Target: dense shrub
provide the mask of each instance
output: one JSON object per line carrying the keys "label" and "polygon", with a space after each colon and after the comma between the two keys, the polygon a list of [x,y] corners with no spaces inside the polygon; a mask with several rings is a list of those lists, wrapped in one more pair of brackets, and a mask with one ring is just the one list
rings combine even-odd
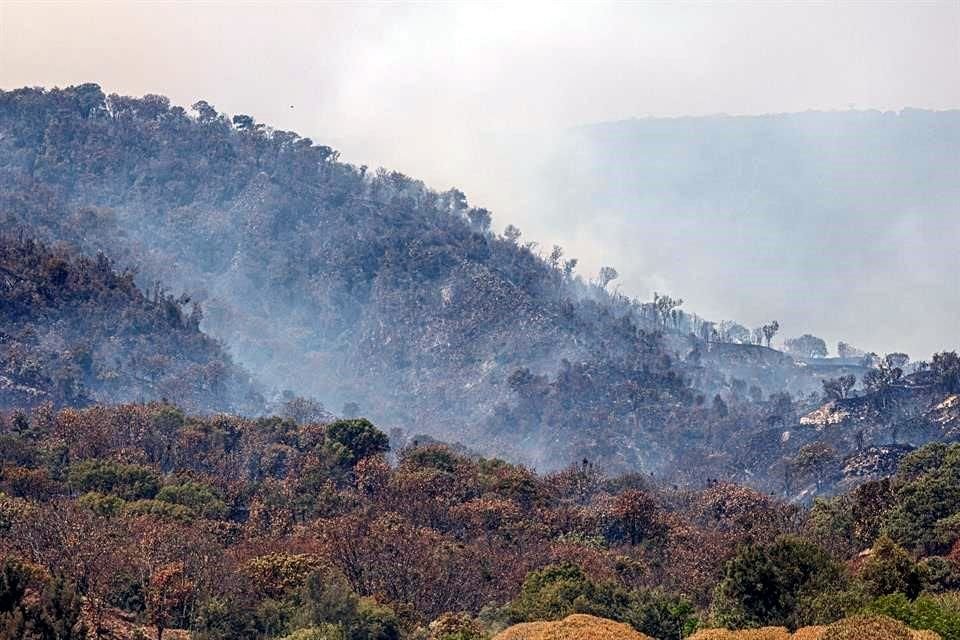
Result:
{"label": "dense shrub", "polygon": [[350,466],[363,458],[385,452],[389,450],[389,438],[382,432],[377,429],[367,419],[356,419],[338,420],[326,426],[325,434],[324,449],[336,462]]}
{"label": "dense shrub", "polygon": [[380,605],[370,598],[360,598],[352,590],[344,577],[333,571],[317,571],[308,577],[301,596],[302,608],[297,615],[298,622],[305,622],[312,627],[328,628],[330,624],[341,628],[346,640],[400,640],[400,625],[395,613],[388,607]]}
{"label": "dense shrub", "polygon": [[155,497],[161,485],[159,475],[153,470],[144,466],[97,460],[87,460],[71,466],[68,475],[68,483],[73,490],[81,492],[98,492],[104,494],[111,494],[125,500],[149,499]]}
{"label": "dense shrub", "polygon": [[129,502],[124,505],[123,509],[126,514],[134,516],[143,515],[148,515],[183,522],[192,522],[198,515],[191,509],[182,505],[173,504],[165,501],[150,499],[144,499]]}
{"label": "dense shrub", "polygon": [[783,537],[767,545],[747,545],[740,549],[735,557],[726,564],[723,581],[718,585],[714,608],[714,618],[718,624],[730,628],[757,627],[781,625],[797,628],[816,616],[816,611],[809,610],[815,595],[844,587],[843,569],[816,545],[793,537]]}
{"label": "dense shrub", "polygon": [[945,596],[935,596],[923,595],[912,601],[903,594],[893,594],[876,599],[867,606],[869,613],[885,615],[900,621],[914,629],[934,631],[945,640],[960,640],[960,601],[955,593]]}
{"label": "dense shrub", "polygon": [[886,519],[886,530],[895,541],[910,548],[929,552],[945,549],[953,540],[941,540],[937,524],[960,511],[960,446],[935,443],[918,449],[902,460],[892,484],[896,502]]}
{"label": "dense shrub", "polygon": [[864,563],[859,572],[859,577],[864,584],[869,595],[874,596],[902,593],[914,599],[923,587],[924,578],[921,569],[909,554],[887,537],[883,536],[876,542],[871,554]]}
{"label": "dense shrub", "polygon": [[186,481],[181,483],[162,487],[156,495],[156,500],[184,506],[190,509],[202,517],[211,518],[223,518],[228,514],[229,510],[227,506],[214,490],[205,484],[194,481]]}
{"label": "dense shrub", "polygon": [[0,636],[6,640],[84,640],[87,636],[87,629],[81,617],[81,597],[74,584],[62,576],[49,577],[38,573],[31,566],[12,558],[5,558],[0,563]]}
{"label": "dense shrub", "polygon": [[299,629],[281,638],[281,640],[348,640],[342,626],[333,624],[326,624],[318,626]]}
{"label": "dense shrub", "polygon": [[607,618],[620,617],[627,604],[627,594],[609,585],[598,586],[584,574],[580,567],[570,564],[562,564],[549,566],[528,575],[525,579],[519,595],[511,604],[512,618],[518,622],[542,620],[559,620],[573,613],[587,613]]}

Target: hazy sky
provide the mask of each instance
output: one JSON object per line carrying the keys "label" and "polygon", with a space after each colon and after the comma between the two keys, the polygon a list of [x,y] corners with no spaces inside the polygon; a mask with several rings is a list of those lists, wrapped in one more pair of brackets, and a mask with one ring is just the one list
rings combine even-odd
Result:
{"label": "hazy sky", "polygon": [[[229,3],[177,2],[151,3],[15,2],[0,0],[0,87],[69,85],[94,80],[107,91],[129,94],[162,93],[184,106],[202,98],[229,113],[248,113],[273,126],[293,130],[341,150],[346,161],[398,169],[441,189],[457,185],[476,203],[493,209],[497,226],[516,221],[528,237],[549,245],[558,240],[590,269],[609,262],[632,276],[622,284],[626,292],[645,295],[654,287],[667,287],[686,298],[691,309],[732,318],[750,310],[724,307],[707,282],[671,281],[669,270],[647,277],[629,269],[633,256],[621,246],[609,248],[581,228],[564,227],[525,183],[517,160],[536,163],[535,146],[548,144],[555,132],[575,125],[649,115],[751,114],[826,109],[960,108],[960,0],[933,2],[576,3]],[[956,336],[935,336],[899,348],[923,348],[936,342],[956,344]],[[522,156],[509,153],[510,146],[488,144],[514,136],[524,144]],[[833,328],[826,313],[823,327],[803,328],[830,336]],[[866,343],[881,336],[863,334]]]}

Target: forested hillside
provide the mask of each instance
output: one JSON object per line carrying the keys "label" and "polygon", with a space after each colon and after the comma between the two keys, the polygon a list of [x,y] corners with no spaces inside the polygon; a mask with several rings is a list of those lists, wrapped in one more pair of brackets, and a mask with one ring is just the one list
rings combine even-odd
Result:
{"label": "forested hillside", "polygon": [[[610,476],[595,466],[579,464],[546,476],[499,460],[465,456],[438,444],[391,448],[388,436],[363,419],[300,423],[285,419],[187,415],[168,403],[51,411],[48,407],[0,414],[0,637],[76,639],[193,638],[200,640],[486,640],[509,624],[554,620],[579,612],[616,620],[658,640],[686,637],[699,627],[799,629],[862,614],[839,628],[874,629],[873,635],[822,635],[822,639],[909,640],[905,626],[876,616],[881,613],[949,640],[960,639],[960,526],[960,445],[932,444],[908,455],[891,475],[805,509],[741,486],[719,481],[691,491],[659,486],[638,475]],[[734,636],[705,631],[696,638],[786,638],[788,631],[775,629]],[[806,628],[797,638],[821,638],[822,630]]]}
{"label": "forested hillside", "polygon": [[101,253],[95,258],[77,256],[62,248],[53,249],[35,241],[0,236],[0,409],[22,409],[49,403],[58,406],[83,406],[97,402],[112,403],[133,399],[173,398],[186,409],[261,410],[264,402],[246,373],[235,365],[217,342],[199,331],[200,309],[186,298],[175,298],[156,287],[150,296],[137,289],[132,272],[117,273],[111,261]]}
{"label": "forested hillside", "polygon": [[568,376],[569,367],[601,370],[606,378],[603,397],[590,400],[588,423],[500,443],[545,465],[559,451],[563,459],[589,452],[594,441],[607,439],[591,414],[630,404],[616,413],[636,412],[640,405],[683,402],[689,395],[682,377],[652,331],[667,321],[654,311],[576,279],[573,260],[564,260],[560,248],[541,259],[512,227],[499,236],[490,231],[490,213],[470,206],[460,191],[437,193],[401,174],[340,164],[334,151],[290,132],[272,130],[245,116],[225,117],[201,101],[189,113],[157,95],[138,99],[104,95],[94,84],[62,90],[24,89],[0,94],[0,214],[5,229],[25,229],[45,240],[68,240],[88,252],[104,251],[121,265],[138,267],[142,282],[159,280],[203,304],[203,328],[226,342],[239,359],[267,383],[314,396],[335,409],[353,402],[363,413],[416,432],[455,436],[473,445],[492,448],[483,428],[496,408],[525,393],[524,375]]}

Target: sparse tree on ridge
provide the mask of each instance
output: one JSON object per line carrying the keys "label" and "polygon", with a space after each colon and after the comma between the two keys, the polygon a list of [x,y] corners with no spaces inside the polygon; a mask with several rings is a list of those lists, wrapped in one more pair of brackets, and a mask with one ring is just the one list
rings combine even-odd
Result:
{"label": "sparse tree on ridge", "polygon": [[779,329],[779,324],[776,319],[760,328],[767,347],[769,348],[773,337],[775,336]]}
{"label": "sparse tree on ridge", "polygon": [[827,380],[822,381],[825,397],[829,400],[839,400],[847,398],[850,392],[856,384],[856,377],[851,374]]}
{"label": "sparse tree on ridge", "polygon": [[605,266],[600,269],[598,280],[598,284],[601,289],[606,289],[607,285],[620,276],[615,268],[609,266]]}
{"label": "sparse tree on ridge", "polygon": [[888,367],[903,369],[910,363],[910,359],[908,354],[901,352],[894,352],[886,355],[884,359]]}
{"label": "sparse tree on ridge", "polygon": [[560,262],[564,252],[562,248],[558,245],[554,245],[548,259],[549,264],[555,269],[559,268]]}
{"label": "sparse tree on ridge", "polygon": [[946,351],[933,355],[930,365],[930,370],[934,375],[939,386],[949,393],[955,393],[960,391],[960,358],[955,351]]}
{"label": "sparse tree on ridge", "polygon": [[719,325],[718,330],[720,342],[731,343],[750,344],[751,340],[751,335],[750,330],[738,323],[733,321],[723,321]]}
{"label": "sparse tree on ridge", "polygon": [[897,353],[880,360],[879,365],[866,373],[863,377],[864,388],[869,392],[874,394],[882,407],[886,407],[891,388],[900,382],[903,374],[903,369],[895,365],[902,360]]}
{"label": "sparse tree on ridge", "polygon": [[472,229],[481,233],[488,233],[492,221],[492,217],[489,211],[483,208],[472,208],[467,213],[467,217]]}
{"label": "sparse tree on ridge", "polygon": [[863,351],[848,343],[843,341],[839,341],[837,347],[837,353],[840,358],[855,358],[862,357],[865,355]]}
{"label": "sparse tree on ridge", "polygon": [[787,339],[784,344],[786,352],[796,357],[809,358],[822,358],[827,356],[827,350],[826,343],[820,338],[807,333],[799,337]]}
{"label": "sparse tree on ridge", "polygon": [[665,294],[662,295],[655,291],[653,303],[661,327],[666,327],[668,318],[676,320],[676,312],[683,303],[683,299],[677,298],[673,298]]}

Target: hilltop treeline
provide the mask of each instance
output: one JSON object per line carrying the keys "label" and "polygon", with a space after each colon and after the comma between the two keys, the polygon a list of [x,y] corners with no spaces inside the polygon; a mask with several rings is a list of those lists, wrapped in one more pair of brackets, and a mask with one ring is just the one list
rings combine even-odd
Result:
{"label": "hilltop treeline", "polygon": [[394,443],[364,418],[305,424],[279,418],[196,417],[167,404],[158,404],[4,413],[0,430],[0,627],[12,638],[32,637],[24,629],[64,628],[59,638],[122,635],[137,626],[162,639],[165,629],[188,629],[197,639],[388,638],[480,639],[513,622],[559,619],[578,611],[622,621],[655,638],[677,638],[709,624],[735,628],[824,624],[860,612],[887,614],[950,639],[960,638],[960,561],[957,554],[960,470],[960,446],[933,444],[908,455],[894,474],[803,510],[736,484],[717,483],[687,491],[658,486],[641,476],[610,477],[587,462],[547,476],[495,459],[471,457],[438,444]]}

